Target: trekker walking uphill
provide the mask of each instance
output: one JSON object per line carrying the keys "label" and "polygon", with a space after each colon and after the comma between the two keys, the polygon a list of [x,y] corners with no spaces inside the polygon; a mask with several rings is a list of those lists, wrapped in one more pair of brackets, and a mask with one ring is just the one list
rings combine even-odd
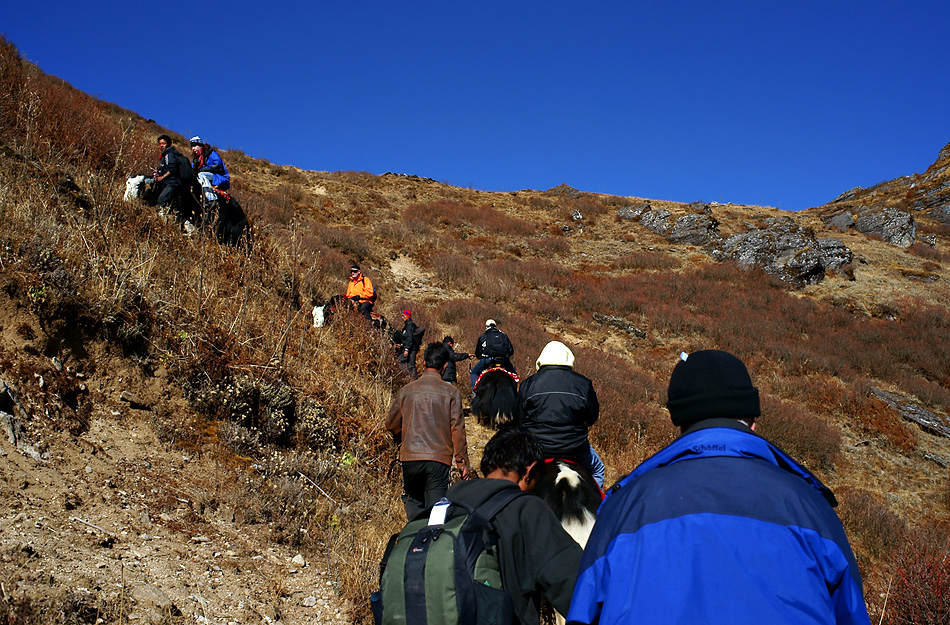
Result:
{"label": "trekker walking uphill", "polygon": [[470,354],[462,352],[456,352],[454,348],[455,344],[454,338],[450,336],[445,336],[442,342],[448,351],[449,359],[442,377],[444,381],[454,384],[457,380],[457,370],[456,363],[471,358]]}
{"label": "trekker walking uphill", "polygon": [[536,362],[537,372],[521,383],[515,408],[515,422],[539,438],[546,458],[558,458],[577,463],[588,471],[602,489],[606,468],[589,441],[589,429],[599,418],[599,402],[591,380],[573,370],[575,358],[572,351],[560,341],[551,341],[543,349]]}
{"label": "trekker walking uphill", "polygon": [[514,349],[508,337],[498,329],[495,319],[487,319],[486,324],[486,330],[479,338],[476,344],[475,356],[481,360],[470,370],[471,385],[474,391],[479,375],[492,364],[497,364],[513,374],[518,374],[510,358],[514,353]]}
{"label": "trekker walking uphill", "polygon": [[834,494],[804,467],[754,432],[760,409],[759,395],[743,362],[723,351],[709,350],[682,355],[670,377],[667,406],[674,425],[680,427],[681,437],[647,460],[610,491],[602,505],[584,553],[568,619],[572,623],[610,625],[637,622],[659,625],[687,623],[726,624],[869,624],[860,573],[840,520],[833,510]]}
{"label": "trekker walking uphill", "polygon": [[[401,340],[398,349],[397,361],[405,367],[409,374],[411,380],[418,379],[418,374],[416,361],[418,352],[421,346],[422,338],[425,332],[424,328],[418,327],[412,319],[412,310],[406,309],[401,312],[404,324],[401,334]],[[446,367],[450,364],[447,362]]]}
{"label": "trekker walking uphill", "polygon": [[568,610],[582,550],[563,528],[553,512],[541,498],[527,494],[534,489],[543,460],[539,443],[530,433],[506,427],[494,435],[484,449],[481,466],[485,478],[458,482],[427,513],[408,523],[398,535],[391,537],[381,564],[380,591],[371,598],[377,624],[390,625],[540,625],[539,610],[544,597],[562,614]]}
{"label": "trekker walking uphill", "polygon": [[346,291],[345,297],[353,302],[359,313],[365,317],[368,321],[372,322],[371,313],[376,299],[374,286],[368,277],[362,274],[359,264],[353,263],[350,269],[350,275]]}
{"label": "trekker walking uphill", "polygon": [[447,353],[442,343],[434,342],[428,345],[424,355],[425,370],[419,379],[404,386],[395,397],[386,420],[386,427],[400,446],[404,488],[403,500],[408,520],[412,519],[443,496],[448,488],[452,459],[460,470],[463,479],[469,479],[470,469],[460,394],[454,386],[442,381],[441,376],[447,361]]}

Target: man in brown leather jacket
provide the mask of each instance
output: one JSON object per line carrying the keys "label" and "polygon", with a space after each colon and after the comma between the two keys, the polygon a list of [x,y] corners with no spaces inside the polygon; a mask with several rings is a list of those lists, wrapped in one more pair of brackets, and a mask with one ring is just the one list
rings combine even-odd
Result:
{"label": "man in brown leather jacket", "polygon": [[443,343],[433,342],[428,345],[424,355],[425,369],[419,379],[407,384],[397,393],[386,420],[386,428],[392,433],[397,444],[401,444],[400,457],[403,472],[404,492],[402,498],[409,520],[443,497],[448,487],[451,464],[454,460],[464,480],[469,478],[471,470],[468,457],[464,422],[459,391],[452,385],[443,381],[441,375],[448,361],[448,354]]}

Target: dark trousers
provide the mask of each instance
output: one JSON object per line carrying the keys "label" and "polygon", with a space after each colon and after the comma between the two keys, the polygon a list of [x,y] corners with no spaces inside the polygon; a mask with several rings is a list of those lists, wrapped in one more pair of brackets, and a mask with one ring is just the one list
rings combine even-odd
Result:
{"label": "dark trousers", "polygon": [[158,207],[163,207],[171,204],[176,197],[180,196],[183,189],[183,187],[177,179],[170,178],[162,182],[162,188],[157,201]]}
{"label": "dark trousers", "polygon": [[415,380],[418,378],[418,374],[416,361],[418,352],[419,349],[409,350],[408,357],[403,352],[399,357],[398,362],[404,365],[409,374],[411,380]]}
{"label": "dark trousers", "polygon": [[412,519],[444,496],[449,485],[450,471],[450,466],[434,461],[410,461],[402,463],[404,490],[402,497],[408,520]]}
{"label": "dark trousers", "polygon": [[357,308],[358,313],[365,317],[368,321],[372,321],[371,314],[373,307],[373,302],[359,302]]}

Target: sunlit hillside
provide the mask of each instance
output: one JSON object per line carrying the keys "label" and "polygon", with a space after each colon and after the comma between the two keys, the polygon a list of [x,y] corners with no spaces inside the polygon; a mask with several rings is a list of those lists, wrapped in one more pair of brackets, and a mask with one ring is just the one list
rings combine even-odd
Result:
{"label": "sunlit hillside", "polygon": [[[0,372],[5,435],[0,436],[0,585],[0,618],[12,623],[183,622],[372,622],[368,607],[385,541],[404,522],[396,449],[382,425],[393,394],[409,378],[395,363],[388,333],[371,330],[356,315],[338,314],[325,328],[313,328],[312,306],[344,291],[349,264],[356,260],[380,290],[376,310],[394,323],[408,306],[430,342],[450,334],[468,352],[490,316],[513,340],[518,371],[530,375],[542,346],[556,338],[572,347],[576,369],[594,380],[602,411],[591,438],[608,466],[608,483],[625,474],[676,436],[665,408],[667,381],[680,351],[725,349],[744,359],[764,401],[759,432],[800,460],[836,492],[840,514],[859,560],[873,622],[945,622],[950,613],[947,532],[950,527],[950,284],[950,145],[927,171],[845,193],[827,205],[796,214],[765,207],[614,196],[561,187],[500,193],[458,188],[414,175],[305,171],[220,148],[254,233],[249,250],[221,246],[206,232],[189,237],[142,202],[123,200],[127,176],[151,171],[158,159],[156,136],[167,131],[182,147],[185,137],[117,106],[88,96],[20,59],[13,45],[0,39]],[[469,419],[469,443],[475,459],[491,432]],[[470,392],[464,363],[459,376],[463,398]]]}

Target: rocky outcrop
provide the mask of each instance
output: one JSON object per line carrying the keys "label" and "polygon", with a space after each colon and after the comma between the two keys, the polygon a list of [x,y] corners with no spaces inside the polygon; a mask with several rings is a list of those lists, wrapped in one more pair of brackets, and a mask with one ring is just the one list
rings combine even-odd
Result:
{"label": "rocky outcrop", "polygon": [[594,320],[603,325],[615,328],[635,337],[642,338],[647,337],[646,332],[630,322],[620,317],[607,315],[596,312],[592,314]]}
{"label": "rocky outcrop", "polygon": [[643,213],[652,209],[649,201],[644,204],[639,206],[628,206],[618,209],[617,213],[617,217],[621,219],[633,221],[634,220],[640,219]]}
{"label": "rocky outcrop", "polygon": [[887,392],[877,387],[871,387],[872,394],[886,403],[903,418],[915,423],[930,433],[945,437],[950,438],[950,427],[944,418],[914,402],[896,394]]}
{"label": "rocky outcrop", "polygon": [[672,227],[669,221],[672,213],[665,209],[655,209],[643,213],[640,218],[640,223],[655,233],[665,236],[671,231]]}
{"label": "rocky outcrop", "polygon": [[886,242],[902,247],[908,247],[914,243],[916,235],[916,224],[912,215],[895,209],[879,207],[862,209],[854,219],[854,228],[866,235],[874,234],[879,236]]}
{"label": "rocky outcrop", "polygon": [[711,251],[718,260],[734,259],[742,267],[758,267],[796,287],[819,282],[825,277],[826,258],[837,262],[850,257],[850,250],[845,254],[846,247],[827,243],[824,250],[811,229],[801,227],[791,218],[772,218],[765,221],[765,227],[732,235]]}
{"label": "rocky outcrop", "polygon": [[687,214],[676,219],[672,227],[667,235],[667,239],[675,243],[685,243],[702,246],[721,239],[718,230],[719,221],[707,214]]}

